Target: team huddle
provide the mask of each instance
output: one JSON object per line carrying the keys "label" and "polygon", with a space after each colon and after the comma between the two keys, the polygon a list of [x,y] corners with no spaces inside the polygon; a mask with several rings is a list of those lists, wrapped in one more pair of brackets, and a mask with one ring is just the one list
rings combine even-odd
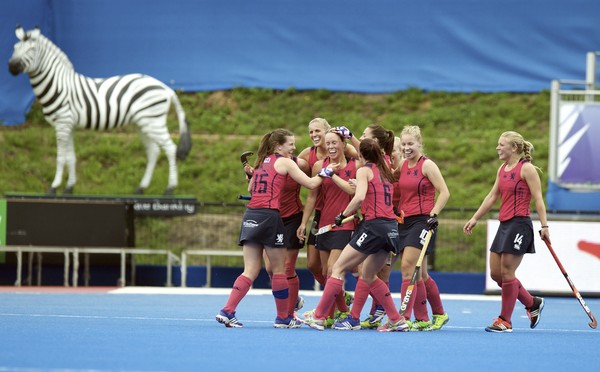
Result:
{"label": "team huddle", "polygon": [[[427,256],[434,251],[438,217],[451,195],[439,167],[424,154],[421,132],[419,126],[405,126],[397,138],[393,132],[377,124],[370,124],[358,138],[345,126],[331,127],[325,119],[315,118],[307,125],[313,145],[295,155],[295,135],[286,129],[277,129],[262,136],[254,166],[244,165],[251,197],[243,217],[239,242],[243,246],[244,270],[235,281],[226,304],[216,316],[216,320],[228,327],[241,328],[242,324],[236,317],[236,308],[252,286],[264,263],[270,277],[277,313],[274,324],[275,328],[298,328],[305,324],[317,330],[328,328],[339,330],[377,329],[382,332],[440,330],[448,321],[437,284],[427,273]],[[511,315],[517,299],[524,304],[533,329],[538,323],[544,303],[543,299],[531,296],[514,275],[524,253],[533,253],[533,227],[528,210],[532,196],[542,225],[542,237],[549,239],[546,217],[539,176],[531,161],[532,145],[514,131],[501,134],[496,150],[502,163],[493,187],[479,209],[464,227],[464,233],[470,234],[477,221],[487,213],[501,196],[500,227],[491,249],[491,275],[502,289],[502,312],[486,330],[492,332],[512,332]],[[308,268],[324,290],[317,307],[298,316],[303,300],[299,295],[299,281],[295,269],[299,250],[307,245]],[[402,281],[400,308],[396,307],[389,286],[391,269],[400,258]],[[356,279],[354,295],[344,291],[344,279],[349,271]],[[370,296],[372,300],[369,315],[361,321],[359,317]],[[310,190],[304,204],[299,196],[302,185]],[[517,250],[512,240],[516,234],[524,238]]]}

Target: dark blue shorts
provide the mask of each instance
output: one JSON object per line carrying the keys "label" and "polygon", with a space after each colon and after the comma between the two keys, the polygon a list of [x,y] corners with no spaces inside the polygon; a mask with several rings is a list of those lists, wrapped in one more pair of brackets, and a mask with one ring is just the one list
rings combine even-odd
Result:
{"label": "dark blue shorts", "polygon": [[240,232],[239,245],[243,245],[245,241],[265,246],[277,248],[286,248],[285,241],[285,227],[278,211],[271,209],[253,209],[247,208],[244,214]]}
{"label": "dark blue shorts", "polygon": [[[404,217],[404,224],[398,224],[398,228],[401,251],[403,251],[405,247],[410,246],[420,249],[422,249],[427,232],[427,221],[429,217],[426,215],[416,215],[418,216]],[[427,250],[427,254],[431,254],[435,249],[435,241],[436,233],[434,233],[431,238]]]}
{"label": "dark blue shorts", "polygon": [[299,240],[297,236],[297,230],[300,226],[302,221],[303,214],[304,213],[300,212],[296,214],[282,219],[283,220],[285,231],[285,246],[289,249],[300,249],[304,247],[304,242]]}
{"label": "dark blue shorts", "polygon": [[501,222],[493,242],[490,248],[490,252],[501,253],[509,253],[515,255],[523,255],[527,253],[535,253],[534,238],[534,232],[531,218],[527,217],[515,217],[507,221]]}
{"label": "dark blue shorts", "polygon": [[333,230],[317,236],[316,244],[317,250],[325,250],[329,251],[333,249],[343,249],[348,244],[352,237],[353,230],[337,230],[339,231]]}
{"label": "dark blue shorts", "polygon": [[398,236],[398,224],[396,219],[385,219],[379,218],[371,220],[364,220],[360,223],[349,244],[358,251],[367,255],[373,254],[383,250],[396,254],[400,252],[400,242]]}

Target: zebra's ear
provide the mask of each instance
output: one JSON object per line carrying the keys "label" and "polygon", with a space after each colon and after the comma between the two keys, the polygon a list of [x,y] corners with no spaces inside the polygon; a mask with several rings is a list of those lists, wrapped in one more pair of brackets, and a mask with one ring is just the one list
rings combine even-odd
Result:
{"label": "zebra's ear", "polygon": [[17,38],[22,41],[24,39],[25,35],[25,33],[23,27],[19,25],[17,25],[15,32]]}
{"label": "zebra's ear", "polygon": [[35,39],[40,35],[40,30],[38,26],[35,27],[35,28],[28,32],[30,38]]}

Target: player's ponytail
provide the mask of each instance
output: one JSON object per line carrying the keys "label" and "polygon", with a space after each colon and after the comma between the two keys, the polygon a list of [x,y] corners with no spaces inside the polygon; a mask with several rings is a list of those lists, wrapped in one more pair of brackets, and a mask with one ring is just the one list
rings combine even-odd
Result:
{"label": "player's ponytail", "polygon": [[257,153],[257,159],[254,166],[255,169],[262,165],[266,157],[274,153],[277,145],[282,145],[287,141],[287,137],[294,136],[292,132],[286,129],[278,128],[269,133],[265,134],[261,140]]}
{"label": "player's ponytail", "polygon": [[385,159],[383,155],[380,147],[377,140],[366,138],[361,140],[359,148],[361,155],[365,161],[375,164],[379,170],[381,175],[391,183],[396,181],[392,172]]}

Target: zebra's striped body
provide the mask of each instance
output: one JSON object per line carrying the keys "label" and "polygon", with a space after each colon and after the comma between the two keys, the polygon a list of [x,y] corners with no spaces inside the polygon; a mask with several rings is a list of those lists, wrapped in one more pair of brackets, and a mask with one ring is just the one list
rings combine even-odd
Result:
{"label": "zebra's striped body", "polygon": [[[16,34],[19,41],[15,46],[13,55],[9,61],[9,69],[12,74],[28,73],[35,94],[42,106],[45,119],[56,129],[57,149],[57,166],[54,180],[48,192],[53,194],[62,182],[63,170],[66,165],[68,172],[68,178],[65,193],[71,193],[76,181],[75,165],[76,161],[73,134],[73,129],[77,127],[94,130],[108,130],[133,123],[137,126],[146,149],[148,162],[145,172],[136,193],[140,193],[149,186],[161,147],[164,151],[169,163],[169,179],[166,194],[171,194],[178,183],[176,158],[185,159],[191,147],[191,139],[185,119],[185,114],[174,91],[157,79],[141,74],[132,74],[101,79],[90,78],[76,72],[65,54],[37,29],[25,32],[21,27],[17,27]],[[172,102],[175,107],[179,122],[180,138],[178,148],[173,142],[167,128],[167,115]]]}

